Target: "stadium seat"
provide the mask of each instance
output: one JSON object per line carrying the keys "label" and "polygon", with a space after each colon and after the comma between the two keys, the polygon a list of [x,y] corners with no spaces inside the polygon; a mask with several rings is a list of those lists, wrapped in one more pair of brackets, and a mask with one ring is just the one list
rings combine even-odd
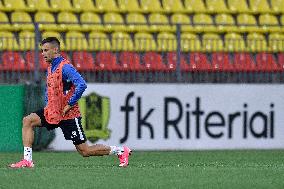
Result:
{"label": "stadium seat", "polygon": [[35,18],[35,22],[37,22],[40,30],[43,31],[64,31],[64,29],[55,23],[55,19],[53,15],[51,13],[47,12],[37,12],[34,17]]}
{"label": "stadium seat", "polygon": [[0,2],[0,11],[11,11],[11,9],[10,8],[6,8],[2,2],[1,0]]}
{"label": "stadium seat", "polygon": [[251,52],[262,52],[267,51],[267,45],[265,37],[261,34],[257,33],[249,33],[247,37],[247,50]]}
{"label": "stadium seat", "polygon": [[270,33],[268,38],[269,50],[273,52],[279,52],[284,51],[284,34],[280,33]]}
{"label": "stadium seat", "polygon": [[72,7],[71,2],[70,0],[50,0],[51,10],[52,11],[58,12],[61,11],[74,11],[76,10]]}
{"label": "stadium seat", "polygon": [[[175,71],[177,68],[177,53],[175,52],[168,52],[166,56],[167,56],[167,61],[166,68],[167,66],[167,71]],[[187,63],[183,54],[181,54],[180,57],[180,71],[189,71],[189,65]]]}
{"label": "stadium seat", "polygon": [[94,59],[91,53],[83,51],[75,51],[74,53],[73,51],[72,61],[73,59],[72,63],[77,70],[80,71],[93,71],[95,68],[94,63]]}
{"label": "stadium seat", "polygon": [[115,51],[133,51],[134,47],[132,40],[129,34],[122,32],[116,32],[112,33],[112,41],[111,39],[112,45],[112,50]]}
{"label": "stadium seat", "polygon": [[241,52],[246,51],[246,47],[245,42],[242,35],[235,33],[229,33],[225,34],[224,40],[225,44],[225,51],[228,52]]}
{"label": "stadium seat", "polygon": [[212,69],[215,71],[228,72],[232,72],[236,71],[230,59],[230,57],[228,53],[218,52],[216,53],[212,53],[212,61],[211,59],[212,65]]}
{"label": "stadium seat", "polygon": [[282,53],[278,53],[278,61],[279,69],[282,73],[284,70],[284,52],[280,52]]}
{"label": "stadium seat", "polygon": [[134,36],[134,40],[135,50],[140,52],[151,51],[155,51],[157,48],[157,46],[152,34],[146,33],[139,32],[141,33],[136,33]]}
{"label": "stadium seat", "polygon": [[185,10],[183,4],[181,0],[162,0],[163,10],[164,8],[165,12],[170,13],[181,13],[185,12]]}
{"label": "stadium seat", "polygon": [[20,53],[15,51],[4,51],[2,55],[2,69],[5,71],[27,71],[29,70],[26,64],[24,59]]}
{"label": "stadium seat", "polygon": [[281,69],[277,64],[275,59],[273,55],[273,54],[268,53],[264,52],[265,53],[258,53],[256,56],[256,67],[257,71],[266,72],[273,72],[280,71]]}
{"label": "stadium seat", "polygon": [[234,53],[234,66],[236,70],[236,71],[241,72],[250,72],[257,71],[256,69],[256,65],[251,54],[249,53]]}
{"label": "stadium seat", "polygon": [[95,69],[99,71],[120,71],[120,69],[118,65],[117,64],[117,59],[115,55],[114,54],[110,52],[102,51],[103,52],[98,52],[95,59]]}
{"label": "stadium seat", "polygon": [[213,71],[212,65],[210,63],[207,58],[206,54],[202,53],[194,52],[189,54],[189,71],[194,72],[209,72]]}
{"label": "stadium seat", "polygon": [[33,32],[27,31],[23,31],[19,33],[19,40],[20,50],[25,51],[30,50],[34,50],[35,48],[35,33]]}
{"label": "stadium seat", "polygon": [[84,12],[80,15],[81,27],[82,27],[81,30],[84,31],[88,32],[89,31],[104,31],[104,26],[102,25],[101,18],[96,14],[92,12]]}
{"label": "stadium seat", "polygon": [[118,0],[118,5],[121,12],[133,12],[138,13],[143,11],[140,7],[139,2],[138,4],[138,0]]}
{"label": "stadium seat", "polygon": [[93,0],[73,0],[73,6],[75,11],[78,12],[82,12],[97,11],[96,7],[94,5]]}
{"label": "stadium seat", "polygon": [[228,13],[229,11],[226,5],[224,0],[206,0],[206,5],[208,12],[213,13]]}
{"label": "stadium seat", "polygon": [[[26,62],[29,66],[30,64],[32,68],[35,69],[35,51],[28,51],[24,54],[26,54],[25,57]],[[40,53],[38,54],[39,62],[39,70],[42,71],[46,71],[48,66],[48,65],[47,61],[46,63],[43,57],[42,53]]]}
{"label": "stadium seat", "polygon": [[204,35],[203,33],[202,40],[202,48],[204,52],[219,52],[223,50],[223,42],[221,38],[218,34],[212,33],[205,33]]}
{"label": "stadium seat", "polygon": [[27,6],[32,10],[47,12],[51,10],[51,9],[47,1],[48,0],[27,0]]}
{"label": "stadium seat", "polygon": [[103,12],[115,12],[119,11],[119,10],[117,6],[115,0],[96,0],[96,7],[98,11]]}
{"label": "stadium seat", "polygon": [[61,12],[57,15],[57,19],[61,29],[64,31],[80,31],[81,29],[80,24],[79,26],[79,22],[75,14],[74,14],[70,12]]}
{"label": "stadium seat", "polygon": [[171,23],[174,24],[181,24],[181,31],[184,32],[191,32],[193,29],[191,21],[189,17],[190,16],[188,16],[184,14],[178,13],[176,13],[171,16]]}
{"label": "stadium seat", "polygon": [[189,13],[193,12],[196,13],[203,13],[207,12],[207,10],[203,1],[204,0],[184,0],[185,10]]}
{"label": "stadium seat", "polygon": [[284,13],[284,5],[283,7],[284,3],[284,0],[270,0],[271,4],[272,11],[275,13]]}
{"label": "stadium seat", "polygon": [[259,17],[259,24],[262,30],[262,32],[280,32],[280,27],[277,19],[276,16],[269,14],[261,14]]}
{"label": "stadium seat", "polygon": [[47,32],[43,32],[42,35],[42,39],[44,39],[48,37],[56,37],[60,42],[60,49],[64,51],[65,49],[66,51],[66,46],[62,37],[60,33],[53,31],[45,31]]}
{"label": "stadium seat", "polygon": [[92,32],[89,34],[89,38],[88,42],[89,42],[88,50],[93,51],[107,51],[111,49],[111,46],[110,41],[108,37],[105,33],[99,32]]}
{"label": "stadium seat", "polygon": [[174,29],[173,27],[169,25],[169,21],[166,15],[157,13],[153,13],[149,15],[149,19],[150,29],[152,32],[160,32],[158,31],[166,32],[170,32],[174,31]]}
{"label": "stadium seat", "polygon": [[214,32],[216,31],[216,27],[215,27],[212,19],[210,15],[206,14],[202,14],[202,13],[200,14],[196,14],[193,16],[194,30],[196,32]]}
{"label": "stadium seat", "polygon": [[11,21],[13,25],[15,31],[16,30],[30,30],[34,31],[34,24],[32,24],[32,20],[30,16],[27,12],[23,12],[19,11],[20,12],[13,12],[11,15]]}
{"label": "stadium seat", "polygon": [[158,53],[154,52],[146,52],[143,57],[143,60],[145,68],[148,71],[167,71],[167,67],[166,66],[163,62],[162,56]]}
{"label": "stadium seat", "polygon": [[12,50],[16,51],[19,50],[19,46],[17,41],[13,33],[5,31],[0,31],[0,48],[1,52],[3,50]]}
{"label": "stadium seat", "polygon": [[228,14],[217,14],[215,17],[215,22],[217,26],[217,30],[215,31],[220,32],[236,32],[238,31],[238,27],[237,29],[236,24],[234,18],[233,19],[232,15]]}
{"label": "stadium seat", "polygon": [[137,31],[138,32],[149,31],[149,27],[147,23],[147,21],[143,14],[137,13],[130,13],[126,15],[127,31],[133,32]]}
{"label": "stadium seat", "polygon": [[239,27],[239,31],[242,32],[257,32],[261,30],[258,28],[256,20],[254,16],[249,14],[239,14],[237,17],[237,22]]}
{"label": "stadium seat", "polygon": [[177,47],[177,42],[176,35],[171,33],[163,32],[162,32],[158,34],[157,39],[158,49],[156,50],[161,51],[167,51],[165,52],[172,51],[176,51]]}
{"label": "stadium seat", "polygon": [[163,9],[159,0],[140,0],[141,5],[141,9],[145,12],[147,13],[151,12],[155,13],[164,12],[164,9]]}
{"label": "stadium seat", "polygon": [[130,52],[124,51],[125,52],[121,52],[119,56],[119,63],[121,71],[137,71],[141,72],[144,71],[144,67],[140,64],[140,56],[139,54],[134,52]]}
{"label": "stadium seat", "polygon": [[83,33],[74,31],[69,31],[71,32],[67,32],[66,35],[65,42],[66,40],[66,50],[69,51],[77,50],[78,51],[83,50],[87,50],[88,46],[87,41]]}
{"label": "stadium seat", "polygon": [[250,8],[253,13],[270,13],[271,11],[267,0],[249,0],[249,2]]}
{"label": "stadium seat", "polygon": [[1,22],[0,27],[1,25],[0,30],[1,31],[10,31],[14,29],[10,23],[9,24],[9,20],[6,14],[7,13],[1,12],[0,13],[0,24]]}
{"label": "stadium seat", "polygon": [[181,36],[181,48],[182,52],[196,52],[201,51],[201,43],[198,36],[196,34],[190,33],[182,33]]}
{"label": "stadium seat", "polygon": [[4,10],[11,11],[34,11],[34,9],[32,9],[27,6],[26,5],[24,0],[3,0],[4,5],[6,9]]}
{"label": "stadium seat", "polygon": [[232,14],[233,13],[247,13],[251,12],[249,8],[246,0],[227,0],[228,4],[228,7]]}
{"label": "stadium seat", "polygon": [[104,20],[105,30],[106,32],[121,31],[126,31],[127,29],[124,23],[123,17],[118,13],[115,13],[109,12],[104,14]]}

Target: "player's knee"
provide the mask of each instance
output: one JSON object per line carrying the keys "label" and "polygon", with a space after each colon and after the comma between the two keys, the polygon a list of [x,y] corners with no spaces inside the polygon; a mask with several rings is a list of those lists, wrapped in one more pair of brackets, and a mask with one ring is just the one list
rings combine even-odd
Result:
{"label": "player's knee", "polygon": [[32,121],[30,117],[28,116],[27,116],[23,118],[23,127],[27,128],[28,127],[32,127]]}

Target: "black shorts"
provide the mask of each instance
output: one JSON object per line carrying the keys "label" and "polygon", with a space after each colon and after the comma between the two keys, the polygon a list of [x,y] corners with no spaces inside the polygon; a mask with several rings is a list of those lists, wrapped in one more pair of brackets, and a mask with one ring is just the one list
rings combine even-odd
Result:
{"label": "black shorts", "polygon": [[81,123],[81,117],[80,117],[73,119],[63,120],[61,121],[57,124],[49,124],[46,120],[44,114],[44,109],[42,109],[35,112],[39,117],[40,117],[42,126],[46,128],[48,129],[46,130],[52,130],[56,128],[60,127],[63,133],[66,140],[72,140],[74,145],[78,145],[83,143],[86,142],[86,137],[83,130]]}

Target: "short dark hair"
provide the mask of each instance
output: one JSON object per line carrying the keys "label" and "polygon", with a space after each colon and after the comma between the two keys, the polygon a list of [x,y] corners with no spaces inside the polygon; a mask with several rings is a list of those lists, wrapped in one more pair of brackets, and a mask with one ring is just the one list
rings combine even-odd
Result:
{"label": "short dark hair", "polygon": [[54,45],[58,46],[59,50],[60,48],[60,41],[55,37],[48,37],[44,39],[43,39],[41,43],[41,46],[45,44],[46,43],[50,43]]}

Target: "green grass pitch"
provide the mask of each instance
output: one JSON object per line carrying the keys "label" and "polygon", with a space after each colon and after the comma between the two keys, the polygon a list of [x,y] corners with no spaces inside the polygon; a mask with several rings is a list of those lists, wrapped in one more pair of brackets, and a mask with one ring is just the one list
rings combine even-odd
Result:
{"label": "green grass pitch", "polygon": [[33,152],[33,158],[37,167],[30,169],[15,170],[7,168],[7,164],[19,160],[23,153],[0,153],[0,189],[7,189],[13,188],[37,189],[41,188],[64,189],[123,188],[182,188],[197,189],[201,188],[220,189],[280,189],[284,188],[284,150],[250,150],[246,151],[240,150],[236,151],[192,151],[134,152],[130,159],[130,165],[126,168],[118,168],[118,159],[114,156],[94,157],[84,158],[73,152]]}

